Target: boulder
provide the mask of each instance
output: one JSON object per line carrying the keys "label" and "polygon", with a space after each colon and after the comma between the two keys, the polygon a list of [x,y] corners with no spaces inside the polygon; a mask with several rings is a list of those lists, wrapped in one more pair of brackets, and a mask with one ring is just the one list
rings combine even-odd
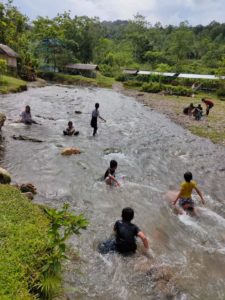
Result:
{"label": "boulder", "polygon": [[73,147],[69,148],[65,148],[61,151],[61,155],[66,155],[66,156],[74,154],[80,154],[81,152],[81,150],[77,148],[71,148]]}
{"label": "boulder", "polygon": [[34,194],[36,194],[37,193],[36,188],[32,183],[27,183],[25,184],[21,184],[19,188],[21,189],[19,190],[23,193],[27,193],[28,192]]}
{"label": "boulder", "polygon": [[5,123],[6,118],[5,114],[1,113],[0,114],[0,132],[3,125],[4,127],[4,121]]}
{"label": "boulder", "polygon": [[33,200],[34,196],[32,192],[24,192],[26,193],[21,193],[30,200]]}
{"label": "boulder", "polygon": [[21,135],[18,136],[14,135],[11,137],[15,140],[29,141],[34,142],[40,143],[44,141],[34,138]]}
{"label": "boulder", "polygon": [[11,181],[11,177],[9,173],[4,169],[0,167],[0,183],[3,184],[9,184]]}

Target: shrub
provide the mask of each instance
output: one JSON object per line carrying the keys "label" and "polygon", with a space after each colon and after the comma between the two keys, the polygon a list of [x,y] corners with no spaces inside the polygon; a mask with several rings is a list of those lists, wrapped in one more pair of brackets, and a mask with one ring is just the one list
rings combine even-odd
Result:
{"label": "shrub", "polygon": [[5,72],[6,74],[7,68],[6,60],[2,59],[0,59],[0,76],[4,74]]}
{"label": "shrub", "polygon": [[166,92],[172,95],[183,96],[191,96],[192,92],[192,90],[188,88],[181,86],[165,85],[164,87]]}
{"label": "shrub", "polygon": [[[217,96],[220,98],[224,98],[225,96],[225,86],[221,86],[216,92]],[[221,100],[225,100],[225,99],[223,99]]]}
{"label": "shrub", "polygon": [[124,86],[129,87],[141,87],[142,86],[142,82],[135,80],[129,80],[125,82],[124,81]]}
{"label": "shrub", "polygon": [[159,84],[161,83],[152,82],[150,83],[145,83],[142,85],[142,89],[144,92],[157,93],[163,90],[163,85]]}

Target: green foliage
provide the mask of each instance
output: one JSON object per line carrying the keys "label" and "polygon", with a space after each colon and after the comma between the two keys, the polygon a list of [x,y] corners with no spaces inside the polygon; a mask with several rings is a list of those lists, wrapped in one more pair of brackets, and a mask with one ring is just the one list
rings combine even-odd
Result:
{"label": "green foliage", "polygon": [[7,68],[6,61],[4,59],[0,59],[0,76],[4,74],[5,73],[6,73]]}
{"label": "green foliage", "polygon": [[41,275],[39,281],[39,283],[35,286],[44,299],[51,299],[55,296],[61,285],[62,263],[63,259],[67,259],[66,254],[67,247],[66,242],[69,237],[74,234],[79,235],[81,230],[87,228],[88,222],[82,214],[78,215],[74,215],[68,211],[69,205],[64,203],[62,210],[58,210],[51,208],[46,208],[45,211],[50,221],[50,229],[48,233],[51,251],[45,258],[45,260],[41,270]]}
{"label": "green foliage", "polygon": [[4,75],[0,77],[0,94],[14,93],[15,92],[25,91],[27,88],[26,82],[17,78],[6,76]]}
{"label": "green foliage", "polygon": [[225,100],[225,84],[221,85],[221,86],[216,92],[217,96],[220,98],[222,99],[220,100]]}
{"label": "green foliage", "polygon": [[160,92],[163,88],[161,84],[153,82],[149,82],[151,83],[144,83],[142,86],[142,90],[145,92],[156,93]]}
{"label": "green foliage", "polygon": [[141,82],[137,80],[129,80],[125,82],[124,81],[124,86],[129,87],[141,87],[142,86],[142,82]]}
{"label": "green foliage", "polygon": [[26,198],[16,189],[10,186],[4,185],[0,185],[0,236],[1,240],[0,263],[0,299],[8,299],[25,300],[36,299],[29,292],[34,280],[40,275],[40,268],[45,257],[46,253],[46,249],[50,246],[48,237],[49,223],[48,219],[40,209]]}

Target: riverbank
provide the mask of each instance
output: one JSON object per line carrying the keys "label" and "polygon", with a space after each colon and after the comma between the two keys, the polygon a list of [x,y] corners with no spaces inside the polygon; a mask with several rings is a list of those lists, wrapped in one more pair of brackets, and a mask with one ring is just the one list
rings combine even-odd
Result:
{"label": "riverbank", "polygon": [[[117,90],[125,95],[135,97],[138,101],[142,103],[146,106],[152,109],[164,114],[170,118],[174,122],[189,130],[194,134],[198,135],[198,136],[210,139],[213,143],[217,143],[221,144],[225,146],[225,127],[224,123],[225,107],[225,101],[223,101],[213,98],[215,105],[211,111],[208,117],[204,116],[201,121],[197,121],[192,117],[187,116],[183,114],[183,108],[187,106],[191,103],[195,105],[201,103],[201,99],[208,96],[205,94],[198,94],[193,98],[189,97],[161,95],[142,92],[132,89],[128,89],[124,88],[122,84],[117,83],[114,85],[114,89]],[[205,112],[205,106],[203,105],[204,110]]]}
{"label": "riverbank", "polygon": [[72,75],[60,73],[52,72],[40,72],[39,71],[38,76],[45,80],[53,82],[67,85],[71,85],[90,86],[99,87],[112,88],[113,85],[116,79],[112,78],[106,77],[101,74],[98,72],[96,76],[96,78],[90,78],[78,75]]}
{"label": "riverbank", "polygon": [[27,83],[24,81],[20,79],[13,77],[3,75],[3,76],[0,77],[0,94],[4,94],[13,93],[19,92],[27,90]]}
{"label": "riverbank", "polygon": [[0,265],[0,298],[3,299],[24,299],[23,300],[34,299],[34,295],[30,292],[35,290],[35,285],[39,283],[40,273],[47,254],[50,247],[48,232],[50,228],[50,223],[47,217],[41,209],[24,197],[18,189],[7,185],[0,185],[0,230],[1,242]]}

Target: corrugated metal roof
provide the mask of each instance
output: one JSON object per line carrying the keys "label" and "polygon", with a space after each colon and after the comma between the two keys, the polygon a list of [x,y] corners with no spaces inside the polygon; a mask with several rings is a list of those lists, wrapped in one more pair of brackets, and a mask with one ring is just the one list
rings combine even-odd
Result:
{"label": "corrugated metal roof", "polygon": [[69,64],[65,66],[65,67],[69,69],[84,70],[89,70],[93,71],[98,69],[98,65],[90,64]]}
{"label": "corrugated metal roof", "polygon": [[225,77],[223,76],[219,77],[214,75],[210,75],[194,74],[184,74],[182,73],[178,75],[178,78],[183,78],[198,79],[209,79],[213,80],[222,78],[223,80]]}
{"label": "corrugated metal roof", "polygon": [[138,70],[125,69],[124,71],[123,69],[123,73],[125,74],[132,75],[136,75],[138,72]]}
{"label": "corrugated metal roof", "polygon": [[8,46],[3,44],[0,44],[0,52],[4,53],[5,54],[10,57],[13,57],[18,58],[19,56],[17,53]]}

